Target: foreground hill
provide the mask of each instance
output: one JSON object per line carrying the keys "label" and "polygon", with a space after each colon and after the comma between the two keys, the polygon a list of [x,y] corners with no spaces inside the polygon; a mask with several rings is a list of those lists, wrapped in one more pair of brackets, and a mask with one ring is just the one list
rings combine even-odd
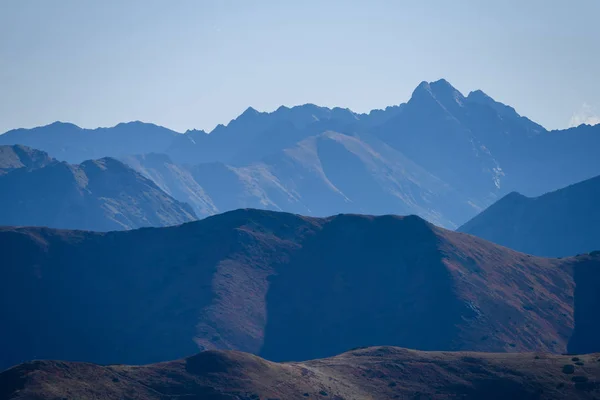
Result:
{"label": "foreground hill", "polygon": [[[598,326],[591,322],[599,303],[594,286],[599,277],[600,253],[562,260],[531,257],[493,244],[479,238],[438,228],[417,217],[340,215],[327,218],[309,218],[283,213],[254,210],[238,210],[180,226],[105,233],[10,227],[0,229],[0,320],[12,329],[0,330],[0,368],[37,358],[140,364],[184,357],[201,349],[235,349],[257,354],[271,360],[302,360],[331,356],[357,346],[394,345],[425,350],[532,351],[564,352],[581,322],[576,347],[582,352],[598,344]],[[583,278],[589,285],[576,283]]]}
{"label": "foreground hill", "polygon": [[600,176],[593,178],[535,198],[529,198],[517,193],[512,193],[504,197],[467,223],[460,227],[459,231],[475,235],[510,248],[535,255],[554,257],[575,255],[600,249]]}
{"label": "foreground hill", "polygon": [[0,225],[22,225],[47,226],[59,228],[88,229],[103,231],[136,228],[146,226],[161,226],[178,224],[196,219],[194,213],[189,206],[174,199],[162,191],[152,182],[119,161],[109,158],[87,161],[80,164],[70,164],[52,159],[45,153],[18,145],[0,147]]}
{"label": "foreground hill", "polygon": [[523,353],[519,354],[424,352],[392,347],[374,347],[354,350],[335,357],[298,363],[274,363],[249,354],[232,351],[207,351],[182,360],[143,366],[128,366],[124,365],[102,366],[92,364],[56,361],[36,361],[20,365],[0,373],[0,398],[9,400],[28,399],[51,400],[68,398],[101,400],[124,399],[208,399],[212,400],[257,399],[444,399],[451,398],[474,399],[596,399],[600,394],[600,354],[574,356]]}

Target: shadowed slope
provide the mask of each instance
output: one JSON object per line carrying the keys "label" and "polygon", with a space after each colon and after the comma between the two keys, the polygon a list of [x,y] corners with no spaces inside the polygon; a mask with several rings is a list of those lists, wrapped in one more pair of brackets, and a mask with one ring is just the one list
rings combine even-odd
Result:
{"label": "shadowed slope", "polygon": [[[5,260],[0,281],[0,318],[13,329],[0,331],[0,343],[11,344],[2,348],[0,365],[7,366],[33,358],[53,358],[111,363],[142,363],[181,357],[198,348],[238,349],[276,360],[303,359],[333,355],[351,347],[382,344],[441,350],[515,351],[536,350],[564,352],[573,328],[573,264],[579,258],[560,260],[536,258],[497,246],[475,237],[438,228],[417,217],[341,215],[327,218],[309,218],[283,213],[253,210],[238,210],[176,227],[119,232],[98,233],[30,228],[4,228],[0,230],[0,250]],[[591,265],[600,265],[600,260],[593,259]]]}
{"label": "shadowed slope", "polygon": [[307,240],[290,264],[271,279],[271,289],[267,296],[268,319],[265,331],[265,344],[260,354],[270,360],[298,360],[336,354],[358,345],[401,344],[408,347],[426,349],[454,349],[461,346],[454,341],[464,306],[458,299],[450,273],[443,264],[437,248],[438,239],[432,227],[422,219],[413,216],[402,219],[390,216],[375,218],[340,215],[324,226],[320,234]]}
{"label": "shadowed slope", "polygon": [[593,178],[535,198],[529,198],[516,193],[509,194],[459,228],[459,230],[514,249],[536,255],[552,257],[575,255],[600,249],[600,192],[600,176]]}
{"label": "shadowed slope", "polygon": [[600,307],[600,292],[598,289],[600,286],[600,268],[598,268],[598,260],[600,260],[600,252],[597,251],[585,256],[579,257],[576,264],[574,278],[576,286],[575,292],[574,315],[574,330],[572,335],[568,344],[568,350],[573,353],[594,352],[600,352],[600,321],[596,316]]}

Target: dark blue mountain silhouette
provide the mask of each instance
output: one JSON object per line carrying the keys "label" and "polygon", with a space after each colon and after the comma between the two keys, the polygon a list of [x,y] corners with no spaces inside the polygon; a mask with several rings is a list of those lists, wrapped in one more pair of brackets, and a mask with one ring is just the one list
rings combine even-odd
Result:
{"label": "dark blue mountain silhouette", "polygon": [[510,193],[468,222],[459,228],[459,230],[526,253],[547,257],[570,256],[600,249],[600,180],[600,176],[531,199],[516,192]]}

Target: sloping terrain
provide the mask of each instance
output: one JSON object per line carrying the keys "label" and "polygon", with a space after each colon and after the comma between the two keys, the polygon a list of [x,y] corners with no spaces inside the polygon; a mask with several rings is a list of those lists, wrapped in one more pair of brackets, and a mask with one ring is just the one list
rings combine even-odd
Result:
{"label": "sloping terrain", "polygon": [[165,192],[178,200],[189,204],[194,210],[197,216],[201,218],[210,215],[216,214],[219,210],[202,186],[195,180],[193,175],[189,168],[173,163],[166,154],[149,153],[143,155],[129,156],[122,158],[122,161],[155,183]]}
{"label": "sloping terrain", "polygon": [[1,228],[0,233],[0,253],[3,258],[0,281],[0,318],[10,329],[0,330],[0,366],[6,367],[35,358],[82,360],[103,363],[147,363],[183,357],[201,349],[236,349],[260,355],[272,360],[301,360],[330,356],[358,346],[395,345],[425,350],[529,351],[565,352],[573,331],[575,303],[584,298],[580,312],[583,319],[597,307],[587,290],[575,291],[573,272],[582,259],[593,270],[600,265],[600,254],[560,260],[531,257],[493,244],[479,238],[438,228],[417,217],[340,215],[327,218],[309,218],[283,213],[254,210],[238,210],[180,226],[104,233],[33,228]]}
{"label": "sloping terrain", "polygon": [[240,167],[219,163],[206,163],[190,167],[180,166],[170,160],[167,156],[154,154],[124,158],[126,163],[155,182],[164,190],[179,200],[189,202],[199,216],[241,208],[257,208],[292,212],[316,216],[325,216],[342,212],[381,214],[397,213],[418,215],[441,226],[456,228],[458,221],[464,220],[481,208],[474,206],[476,200],[467,198],[381,141],[368,135],[352,136],[330,131],[303,140],[295,145],[249,165]]}
{"label": "sloping terrain", "polygon": [[120,399],[198,399],[219,400],[272,399],[455,399],[594,399],[600,397],[600,354],[574,356],[524,353],[518,354],[424,352],[392,347],[373,347],[354,350],[331,358],[314,360],[300,363],[273,363],[249,354],[232,351],[207,351],[182,360],[143,366],[114,365],[110,366],[58,361],[36,361],[20,365],[0,373],[0,397],[7,400],[30,399],[46,400],[65,399],[99,400]]}
{"label": "sloping terrain", "polygon": [[[32,129],[17,129],[0,135],[0,144],[24,144],[49,153],[52,157],[70,162],[107,157],[124,160],[178,200],[189,203],[200,217],[243,207],[253,207],[322,216],[337,212],[417,214],[436,224],[454,229],[503,196],[515,190],[531,197],[600,175],[600,159],[593,150],[600,147],[600,126],[583,125],[566,130],[549,131],[479,90],[464,95],[444,79],[419,84],[407,103],[361,114],[337,107],[330,108],[307,104],[291,107],[282,106],[271,112],[259,112],[251,107],[225,125],[219,125],[209,133],[193,129],[182,134],[155,125],[138,122],[123,123],[111,128],[83,129],[72,124],[56,123]],[[316,147],[318,155],[298,160],[293,154],[312,152]],[[211,175],[211,171],[226,178],[223,182]],[[191,180],[190,172],[193,168],[197,171]]]}
{"label": "sloping terrain", "polygon": [[507,195],[458,229],[459,231],[468,233],[516,250],[541,256],[555,257],[575,255],[600,249],[600,176],[593,178],[535,198],[529,198],[517,193]]}
{"label": "sloping terrain", "polygon": [[89,229],[101,231],[136,228],[146,226],[162,226],[178,224],[196,219],[194,212],[189,206],[174,199],[162,191],[150,180],[145,178],[119,161],[110,158],[88,161],[75,165],[51,159],[46,153],[20,146],[0,146],[0,164],[3,171],[0,175],[0,225],[35,226],[46,226],[58,228]]}
{"label": "sloping terrain", "polygon": [[43,167],[54,162],[55,161],[44,152],[19,145],[13,146],[0,146],[0,176],[8,173],[14,170],[24,168],[29,170]]}

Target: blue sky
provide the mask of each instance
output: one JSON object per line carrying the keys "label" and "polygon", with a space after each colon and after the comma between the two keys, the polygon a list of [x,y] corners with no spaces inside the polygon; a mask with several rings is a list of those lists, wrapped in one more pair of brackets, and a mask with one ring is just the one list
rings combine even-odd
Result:
{"label": "blue sky", "polygon": [[478,88],[548,128],[563,128],[578,122],[600,122],[600,23],[600,0],[508,0],[498,1],[462,0],[377,1],[292,0],[179,0],[173,1],[5,0],[0,3],[0,133],[16,127],[33,127],[58,120],[72,122],[84,127],[111,126],[119,122],[137,120],[152,122],[180,131],[193,128],[211,130],[217,123],[226,123],[250,106],[262,111],[272,111],[280,105],[313,104],[348,107],[361,112],[407,101],[419,81],[445,78],[465,94]]}

